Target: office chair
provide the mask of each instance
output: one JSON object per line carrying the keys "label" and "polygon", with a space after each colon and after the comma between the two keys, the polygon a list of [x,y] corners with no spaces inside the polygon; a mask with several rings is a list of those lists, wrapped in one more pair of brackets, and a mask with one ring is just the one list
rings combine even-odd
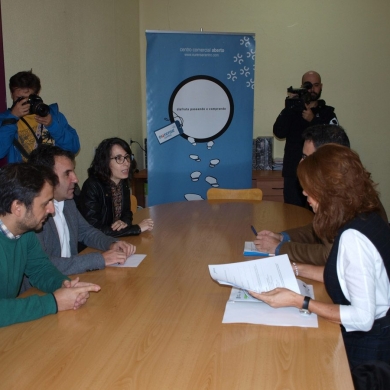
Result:
{"label": "office chair", "polygon": [[131,210],[133,214],[137,211],[137,199],[134,195],[130,195],[131,209]]}
{"label": "office chair", "polygon": [[259,188],[241,189],[232,189],[214,188],[210,188],[207,192],[207,199],[210,200],[250,200],[261,201],[263,196],[262,192]]}

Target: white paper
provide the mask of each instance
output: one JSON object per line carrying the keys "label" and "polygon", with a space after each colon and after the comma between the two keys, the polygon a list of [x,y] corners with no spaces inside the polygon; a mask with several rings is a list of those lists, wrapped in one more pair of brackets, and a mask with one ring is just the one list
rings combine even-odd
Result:
{"label": "white paper", "polygon": [[263,303],[262,301],[257,299],[252,296],[245,290],[240,289],[233,287],[232,286],[232,291],[230,296],[229,301],[236,302],[242,302],[246,303],[248,302]]}
{"label": "white paper", "polygon": [[265,256],[263,257],[270,256],[275,256],[275,254],[271,253],[258,251],[253,241],[246,241],[244,245],[244,250],[243,254],[246,256]]}
{"label": "white paper", "polygon": [[278,256],[248,261],[244,262],[225,264],[213,265],[209,265],[210,276],[219,283],[228,285],[249,291],[260,292],[264,292],[272,290],[278,287],[282,287],[287,288],[297,293],[300,293],[297,281],[287,255]]}
{"label": "white paper", "polygon": [[134,254],[127,258],[127,259],[124,264],[113,264],[109,266],[113,267],[137,267],[142,261],[146,256],[145,254]]}
{"label": "white paper", "polygon": [[[263,302],[251,297],[252,301],[244,298],[245,292],[233,287],[228,301],[226,305],[224,316],[222,322],[225,323],[246,323],[267,325],[274,326],[292,326],[318,328],[318,318],[316,314],[305,315],[299,312],[298,308],[288,307],[275,309]],[[310,296],[314,300],[314,295],[313,286],[307,284],[297,279],[302,295]]]}

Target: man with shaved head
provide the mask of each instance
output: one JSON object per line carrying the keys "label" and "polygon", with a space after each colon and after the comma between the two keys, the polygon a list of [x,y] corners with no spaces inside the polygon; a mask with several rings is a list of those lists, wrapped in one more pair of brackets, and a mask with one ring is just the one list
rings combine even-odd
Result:
{"label": "man with shaved head", "polygon": [[305,129],[313,125],[330,124],[338,125],[338,121],[333,107],[327,106],[324,100],[320,99],[322,91],[322,84],[320,74],[314,71],[308,71],[302,77],[302,87],[305,87],[310,95],[309,102],[305,103],[305,108],[302,109],[297,106],[287,106],[282,110],[275,123],[273,129],[274,135],[280,139],[285,139],[285,145],[283,165],[284,189],[284,202],[304,207],[306,204],[306,199],[303,195],[296,174],[297,167],[302,155],[303,141],[302,134]]}
{"label": "man with shaved head", "polygon": [[[314,231],[312,222],[307,225],[286,230],[279,233],[265,230],[259,232],[254,242],[258,250],[262,252],[266,252],[278,255],[287,254],[291,262],[318,265],[325,265],[333,244],[332,242],[319,238]],[[337,144],[350,148],[350,143],[349,138],[343,128],[337,125],[318,125],[307,128],[303,133],[303,139],[304,143],[301,158],[303,160],[315,152],[320,146],[328,144]],[[381,203],[379,214],[387,224],[388,222],[388,217]]]}

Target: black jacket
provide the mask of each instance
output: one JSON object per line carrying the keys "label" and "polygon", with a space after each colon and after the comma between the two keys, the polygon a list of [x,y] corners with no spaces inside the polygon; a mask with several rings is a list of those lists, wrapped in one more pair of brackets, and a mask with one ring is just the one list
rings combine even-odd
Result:
{"label": "black jacket", "polygon": [[303,131],[310,126],[324,124],[338,124],[337,118],[333,107],[327,106],[325,100],[318,100],[318,106],[312,109],[315,116],[313,120],[309,122],[302,118],[302,113],[289,109],[283,109],[277,119],[273,127],[273,132],[276,137],[286,140],[284,152],[283,169],[282,173],[283,177],[296,177],[296,170],[302,155],[302,150],[304,141],[302,137]]}
{"label": "black jacket", "polygon": [[137,235],[141,233],[141,229],[139,225],[132,225],[133,215],[130,208],[130,192],[128,180],[122,180],[122,210],[120,219],[128,225],[126,228],[119,231],[112,230],[111,226],[114,221],[114,213],[112,196],[110,184],[102,182],[94,177],[89,177],[84,183],[80,194],[77,200],[77,205],[80,212],[90,224],[104,233],[112,237],[119,237],[133,235]]}

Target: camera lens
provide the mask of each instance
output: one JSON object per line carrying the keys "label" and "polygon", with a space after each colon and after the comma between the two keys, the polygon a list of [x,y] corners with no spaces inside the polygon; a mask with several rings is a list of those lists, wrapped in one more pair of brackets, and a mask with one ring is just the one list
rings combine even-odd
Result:
{"label": "camera lens", "polygon": [[43,101],[39,96],[35,94],[31,94],[29,97],[28,102],[30,105],[30,114],[34,114],[42,117],[46,117],[49,114],[50,110],[49,106],[43,103]]}
{"label": "camera lens", "polygon": [[43,103],[40,103],[35,106],[34,105],[33,113],[37,115],[42,117],[46,117],[49,114],[50,110],[49,106]]}

